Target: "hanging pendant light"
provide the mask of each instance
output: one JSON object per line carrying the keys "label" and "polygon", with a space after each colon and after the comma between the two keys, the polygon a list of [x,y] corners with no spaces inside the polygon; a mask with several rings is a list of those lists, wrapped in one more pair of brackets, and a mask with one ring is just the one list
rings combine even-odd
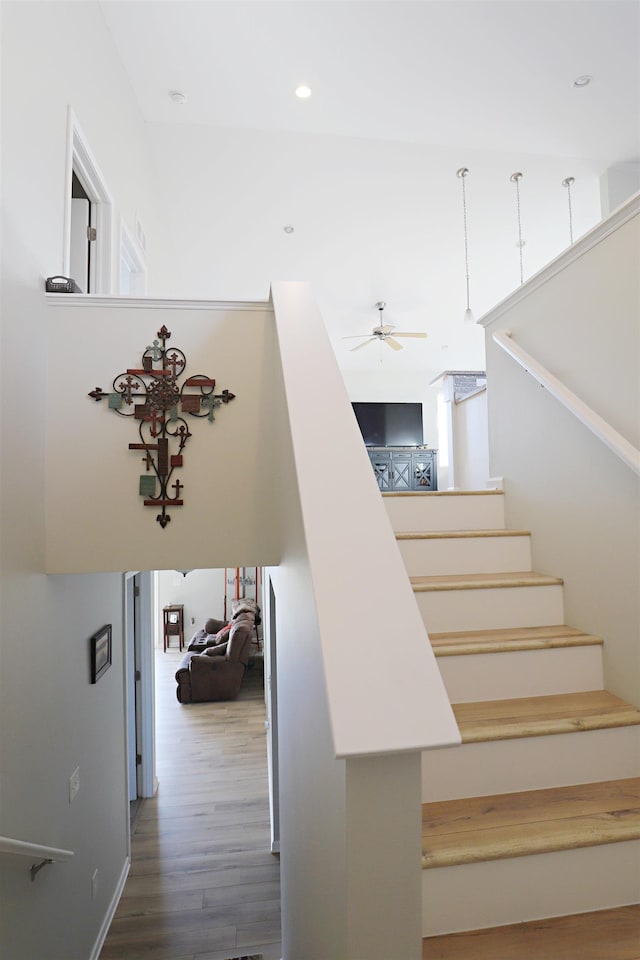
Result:
{"label": "hanging pendant light", "polygon": [[573,244],[573,227],[572,216],[571,193],[571,185],[575,182],[575,178],[571,176],[566,178],[562,181],[562,185],[567,188],[568,200],[569,230],[570,244]]}
{"label": "hanging pendant light", "polygon": [[468,245],[467,215],[466,202],[466,194],[465,179],[469,172],[467,167],[462,167],[457,170],[456,176],[461,179],[462,187],[463,215],[464,235],[465,261],[466,293],[466,309],[464,315],[464,323],[474,323],[475,319],[473,313],[470,308],[469,285]]}
{"label": "hanging pendant light", "polygon": [[520,284],[522,285],[524,281],[523,272],[523,249],[525,242],[522,238],[521,213],[520,206],[520,195],[519,184],[523,174],[520,172],[514,172],[510,178],[511,182],[515,183],[516,191],[517,222],[518,228],[518,240],[515,245],[519,248],[520,274]]}

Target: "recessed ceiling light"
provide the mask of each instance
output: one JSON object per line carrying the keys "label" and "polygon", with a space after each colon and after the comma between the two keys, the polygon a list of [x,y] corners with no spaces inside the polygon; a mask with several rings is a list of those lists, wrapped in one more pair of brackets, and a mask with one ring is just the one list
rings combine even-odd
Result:
{"label": "recessed ceiling light", "polygon": [[296,88],[295,93],[296,96],[301,99],[306,99],[310,97],[312,92],[309,86],[302,84]]}
{"label": "recessed ceiling light", "polygon": [[283,229],[285,233],[290,234],[294,232],[294,227],[290,225],[286,225]]}
{"label": "recessed ceiling light", "polygon": [[591,75],[581,75],[576,78],[573,82],[574,87],[583,87],[588,86],[591,82],[593,78]]}
{"label": "recessed ceiling light", "polygon": [[172,101],[177,104],[183,104],[186,102],[187,98],[183,92],[175,90],[169,91],[169,96]]}

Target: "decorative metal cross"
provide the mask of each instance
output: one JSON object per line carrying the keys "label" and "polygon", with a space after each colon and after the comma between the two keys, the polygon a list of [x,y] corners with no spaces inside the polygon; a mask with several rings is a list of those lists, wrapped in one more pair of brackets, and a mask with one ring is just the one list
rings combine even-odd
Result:
{"label": "decorative metal cross", "polygon": [[[186,368],[186,357],[182,351],[174,347],[168,349],[166,344],[172,333],[163,325],[157,333],[158,339],[146,348],[142,356],[142,368],[128,369],[114,378],[112,392],[105,392],[98,386],[87,395],[98,401],[108,399],[108,406],[121,416],[134,417],[139,424],[140,443],[129,443],[129,450],[143,450],[146,473],[140,476],[139,492],[144,498],[144,506],[162,507],[156,518],[163,530],[172,519],[166,508],[182,506],[184,502],[180,496],[183,485],[177,477],[171,484],[174,471],[183,466],[183,450],[191,435],[184,415],[209,419],[210,424],[215,420],[214,410],[222,404],[228,404],[236,396],[225,389],[219,394],[215,393],[216,380],[200,374],[189,377],[180,386],[178,380]],[[170,490],[175,490],[175,496],[170,495]],[[174,452],[169,448],[172,441]]]}

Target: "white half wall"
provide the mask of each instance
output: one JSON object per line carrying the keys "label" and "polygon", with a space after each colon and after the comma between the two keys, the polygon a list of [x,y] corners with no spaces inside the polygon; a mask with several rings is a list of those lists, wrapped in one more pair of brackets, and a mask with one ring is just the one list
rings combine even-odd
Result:
{"label": "white half wall", "polygon": [[638,477],[492,340],[493,331],[510,330],[514,340],[635,446],[640,446],[640,349],[638,265],[640,258],[640,197],[635,198],[483,319],[486,330],[491,475],[504,476],[508,525],[532,530],[533,568],[563,577],[566,623],[604,638],[605,681],[609,690],[636,703],[640,686],[640,605],[637,586],[640,581],[640,509]]}
{"label": "white half wall", "polygon": [[[48,454],[47,479],[47,570],[54,572],[142,569],[187,569],[271,563],[279,560],[279,517],[272,501],[278,470],[273,438],[272,382],[275,344],[272,311],[264,303],[237,309],[213,304],[184,306],[148,301],[106,300],[52,295],[49,317],[49,367],[47,412]],[[216,379],[216,394],[227,388],[236,398],[216,409],[213,424],[206,418],[186,417],[192,435],[183,451],[184,466],[177,472],[183,487],[184,506],[169,509],[172,520],[163,530],[155,518],[159,509],[143,506],[138,478],[146,472],[142,452],[128,450],[129,443],[140,442],[136,418],[122,416],[87,395],[97,386],[111,392],[114,377],[141,366],[141,357],[164,323],[172,333],[170,346],[182,349],[188,362],[183,375],[205,374]]]}
{"label": "white half wall", "polygon": [[[306,284],[274,284],[273,293],[282,375],[277,412],[284,550],[280,566],[269,570],[275,598],[283,956],[287,958],[363,960],[418,960],[421,954],[420,859],[420,739],[427,745],[458,742],[459,735],[380,495],[322,324]],[[340,462],[343,472],[322,469],[328,460]],[[389,637],[394,636],[395,653],[389,654]]]}

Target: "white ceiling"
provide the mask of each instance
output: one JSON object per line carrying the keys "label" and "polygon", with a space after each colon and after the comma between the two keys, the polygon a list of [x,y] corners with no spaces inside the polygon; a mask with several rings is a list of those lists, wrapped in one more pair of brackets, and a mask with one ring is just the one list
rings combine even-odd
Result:
{"label": "white ceiling", "polygon": [[[102,0],[101,6],[145,120],[157,127],[156,152],[167,124],[337,136],[432,147],[446,162],[447,187],[437,187],[438,163],[429,171],[431,220],[451,223],[456,236],[460,232],[456,167],[475,151],[546,157],[583,158],[592,178],[608,167],[640,156],[640,2],[609,0],[379,0],[257,0]],[[438,245],[447,246],[436,237],[430,254],[432,295],[427,298],[417,282],[413,304],[424,302],[424,311],[394,311],[394,291],[407,291],[407,250],[395,265],[391,254],[385,264],[384,289],[356,289],[357,272],[344,260],[334,272],[334,284],[322,290],[322,279],[312,277],[333,339],[369,329],[376,322],[375,299],[387,299],[391,315],[405,329],[423,328],[428,305],[429,341],[407,341],[409,348],[389,358],[400,368],[415,357],[424,369],[477,364],[482,342],[477,329],[465,334],[472,350],[433,356],[425,352],[457,338],[444,328],[459,311],[459,297],[451,304],[451,267],[437,264]],[[485,310],[516,284],[478,289],[478,270],[475,266],[478,299]],[[344,365],[360,370],[377,348],[346,354],[354,340],[342,344]],[[321,209],[305,223],[295,222],[311,236],[321,228]],[[313,89],[311,98],[303,102],[294,96],[294,88],[304,81]],[[167,96],[170,90],[182,90],[188,99],[179,107]],[[575,77],[592,74],[592,84],[580,90],[572,85]],[[487,187],[485,229],[489,231],[493,215]],[[365,239],[359,249],[360,260],[366,259]],[[439,193],[449,206],[438,211]],[[559,182],[556,169],[544,174]],[[291,221],[283,209],[281,226]],[[438,274],[448,279],[438,290]],[[577,172],[564,166],[562,176]],[[459,262],[454,283],[459,288]]]}
{"label": "white ceiling", "polygon": [[[185,122],[247,128],[308,132],[553,155],[599,158],[607,165],[637,157],[640,83],[640,7],[638,2],[610,0],[413,0],[355,0],[275,0],[215,0],[105,0],[101,4],[146,121]],[[304,103],[293,96],[294,87],[303,81],[310,85],[314,95]],[[189,100],[178,111],[168,98],[169,89],[184,90]],[[582,74],[593,74],[593,84],[581,90],[573,87],[573,79]]]}

